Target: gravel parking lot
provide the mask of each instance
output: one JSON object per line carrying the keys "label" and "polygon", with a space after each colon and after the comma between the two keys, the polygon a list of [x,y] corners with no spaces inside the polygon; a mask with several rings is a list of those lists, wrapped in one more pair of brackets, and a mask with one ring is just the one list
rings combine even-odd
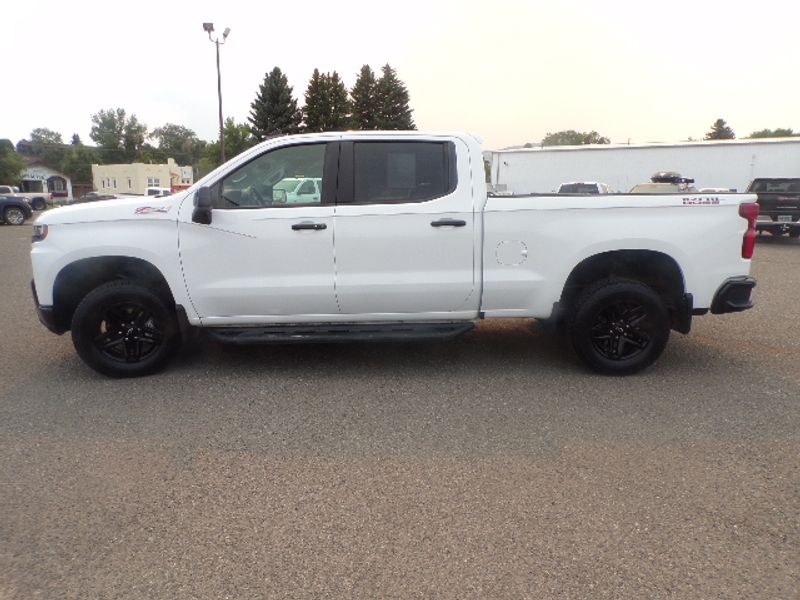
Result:
{"label": "gravel parking lot", "polygon": [[91,372],[74,354],[69,336],[55,337],[38,324],[30,298],[29,227],[0,226],[0,598],[741,598],[798,598],[800,575],[800,242],[786,239],[760,239],[754,263],[757,307],[744,314],[697,318],[691,336],[674,335],[663,358],[645,374],[620,380],[585,372],[565,345],[527,321],[488,322],[453,342],[236,348],[198,342],[185,350],[165,373],[145,379],[114,381]]}

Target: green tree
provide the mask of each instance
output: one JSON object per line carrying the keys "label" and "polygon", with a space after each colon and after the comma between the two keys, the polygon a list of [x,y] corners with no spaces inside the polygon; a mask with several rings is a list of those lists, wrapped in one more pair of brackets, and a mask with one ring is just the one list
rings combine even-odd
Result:
{"label": "green tree", "polygon": [[22,172],[25,167],[25,163],[21,156],[16,152],[14,144],[9,139],[0,139],[0,183],[7,185],[17,185],[20,180]]}
{"label": "green tree", "polygon": [[[235,156],[255,145],[257,141],[252,134],[250,127],[244,123],[236,123],[232,117],[227,117],[224,123],[223,132],[225,139],[226,152],[230,158]],[[219,140],[209,143],[205,143],[201,157],[195,165],[198,178],[207,174],[221,164],[220,159],[220,149]]]}
{"label": "green tree", "polygon": [[98,163],[99,156],[95,149],[78,144],[66,152],[59,166],[59,170],[70,176],[74,183],[92,183],[92,177],[91,165]]}
{"label": "green tree", "polygon": [[579,145],[598,144],[610,144],[609,138],[602,136],[597,131],[583,132],[578,132],[574,130],[565,130],[553,133],[548,133],[541,142],[543,146]]}
{"label": "green tree", "polygon": [[47,128],[34,128],[30,135],[30,142],[37,144],[59,144],[63,143],[61,134]]}
{"label": "green tree", "polygon": [[790,128],[780,128],[773,130],[769,129],[765,129],[753,132],[747,137],[752,139],[761,138],[797,137],[800,136],[800,133],[796,133]]}
{"label": "green tree", "polygon": [[271,72],[266,74],[255,99],[251,105],[249,120],[253,136],[259,141],[275,136],[298,133],[302,122],[302,114],[293,95],[293,88],[289,86],[287,78],[277,66]]}
{"label": "green tree", "polygon": [[336,131],[348,128],[349,120],[350,104],[347,91],[336,70],[331,74],[320,74],[318,69],[315,69],[305,95],[306,104],[303,110],[305,125],[304,130],[310,132]]}
{"label": "green tree", "polygon": [[382,74],[375,87],[375,94],[378,106],[378,114],[376,120],[376,128],[386,130],[412,130],[416,129],[412,116],[412,110],[409,106],[409,94],[403,82],[398,78],[394,69],[388,63],[382,67]]}
{"label": "green tree", "polygon": [[106,163],[125,162],[130,162],[140,157],[147,135],[147,126],[139,122],[136,116],[132,114],[128,117],[126,111],[120,108],[105,110],[101,110],[91,117],[92,125],[90,136],[100,149],[102,162]]}
{"label": "green tree", "polygon": [[[197,136],[194,131],[181,125],[167,123],[161,127],[155,128],[150,136],[158,142],[158,154],[161,159],[157,162],[162,162],[171,157],[180,165],[192,165],[201,157],[205,146]],[[151,150],[145,146],[145,151]]]}
{"label": "green tree", "polygon": [[373,71],[368,65],[363,65],[352,89],[350,93],[352,108],[352,125],[355,129],[364,130],[373,130],[378,129],[377,120],[379,109],[378,100],[376,94],[376,90],[377,80]]}
{"label": "green tree", "polygon": [[721,118],[716,120],[712,126],[710,131],[705,134],[704,140],[718,140],[733,139],[735,138],[735,134],[731,127],[728,126],[724,119]]}

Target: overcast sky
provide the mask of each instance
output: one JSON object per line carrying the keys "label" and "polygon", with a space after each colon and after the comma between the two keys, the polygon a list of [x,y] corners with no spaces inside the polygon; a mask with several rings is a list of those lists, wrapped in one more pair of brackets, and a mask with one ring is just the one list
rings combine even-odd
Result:
{"label": "overcast sky", "polygon": [[209,1],[65,2],[61,0],[6,0],[0,12],[5,29],[0,39],[4,83],[0,111],[0,138],[23,139],[36,127],[53,128],[68,142],[74,132],[89,144],[90,116],[102,109],[122,107],[152,129],[169,122],[184,125],[208,141],[218,136],[215,51],[201,27],[204,20],[214,22],[218,32],[229,26],[232,32],[221,51],[224,114],[244,123],[264,75],[277,65],[285,72],[300,104],[313,69],[338,72],[349,88],[363,63],[377,71],[388,61],[408,87],[415,122],[420,130],[474,132],[483,138],[486,150],[539,141],[548,133],[565,129],[594,130],[616,142],[675,141],[703,137],[715,119],[724,118],[740,138],[760,128],[800,128],[800,47],[794,30],[800,19],[800,3],[774,0],[740,3],[728,1],[565,0],[548,2],[531,0],[265,1]]}

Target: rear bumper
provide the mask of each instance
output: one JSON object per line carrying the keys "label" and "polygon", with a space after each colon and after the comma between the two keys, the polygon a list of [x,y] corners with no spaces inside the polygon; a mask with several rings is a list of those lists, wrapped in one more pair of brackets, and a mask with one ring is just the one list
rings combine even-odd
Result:
{"label": "rear bumper", "polygon": [[791,218],[791,221],[778,221],[779,216],[771,214],[761,214],[756,222],[756,230],[760,232],[764,231],[786,233],[800,230],[800,215],[789,211],[780,214],[785,218]]}
{"label": "rear bumper", "polygon": [[743,276],[729,279],[723,283],[716,293],[711,306],[711,312],[714,314],[720,314],[732,312],[738,312],[752,308],[753,304],[751,297],[751,293],[756,284],[756,280],[751,277]]}

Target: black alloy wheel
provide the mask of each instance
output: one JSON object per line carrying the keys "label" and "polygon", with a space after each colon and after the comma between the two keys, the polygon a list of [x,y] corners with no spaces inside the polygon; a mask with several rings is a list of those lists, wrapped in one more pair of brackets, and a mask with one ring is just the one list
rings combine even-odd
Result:
{"label": "black alloy wheel", "polygon": [[141,302],[129,301],[107,307],[104,311],[99,326],[100,331],[94,340],[95,346],[104,356],[113,361],[128,363],[135,363],[144,360],[158,349],[164,340],[164,332],[157,318],[149,308]]}
{"label": "black alloy wheel", "polygon": [[154,291],[131,281],[119,280],[103,284],[88,294],[78,305],[72,319],[72,339],[76,350],[85,363],[100,373],[114,377],[133,377],[151,374],[163,368],[178,348],[181,341],[173,306]]}
{"label": "black alloy wheel", "polygon": [[580,358],[595,371],[606,374],[625,375],[635,373],[649,366],[661,355],[669,338],[671,323],[668,312],[661,297],[650,287],[640,282],[613,278],[601,281],[587,288],[581,295],[576,305],[569,327],[569,333],[573,347]]}
{"label": "black alloy wheel", "polygon": [[595,322],[591,330],[591,338],[593,346],[598,353],[607,359],[621,361],[630,359],[645,351],[651,342],[651,336],[646,327],[648,315],[647,309],[641,303],[628,301],[620,301],[609,305],[596,314]]}

